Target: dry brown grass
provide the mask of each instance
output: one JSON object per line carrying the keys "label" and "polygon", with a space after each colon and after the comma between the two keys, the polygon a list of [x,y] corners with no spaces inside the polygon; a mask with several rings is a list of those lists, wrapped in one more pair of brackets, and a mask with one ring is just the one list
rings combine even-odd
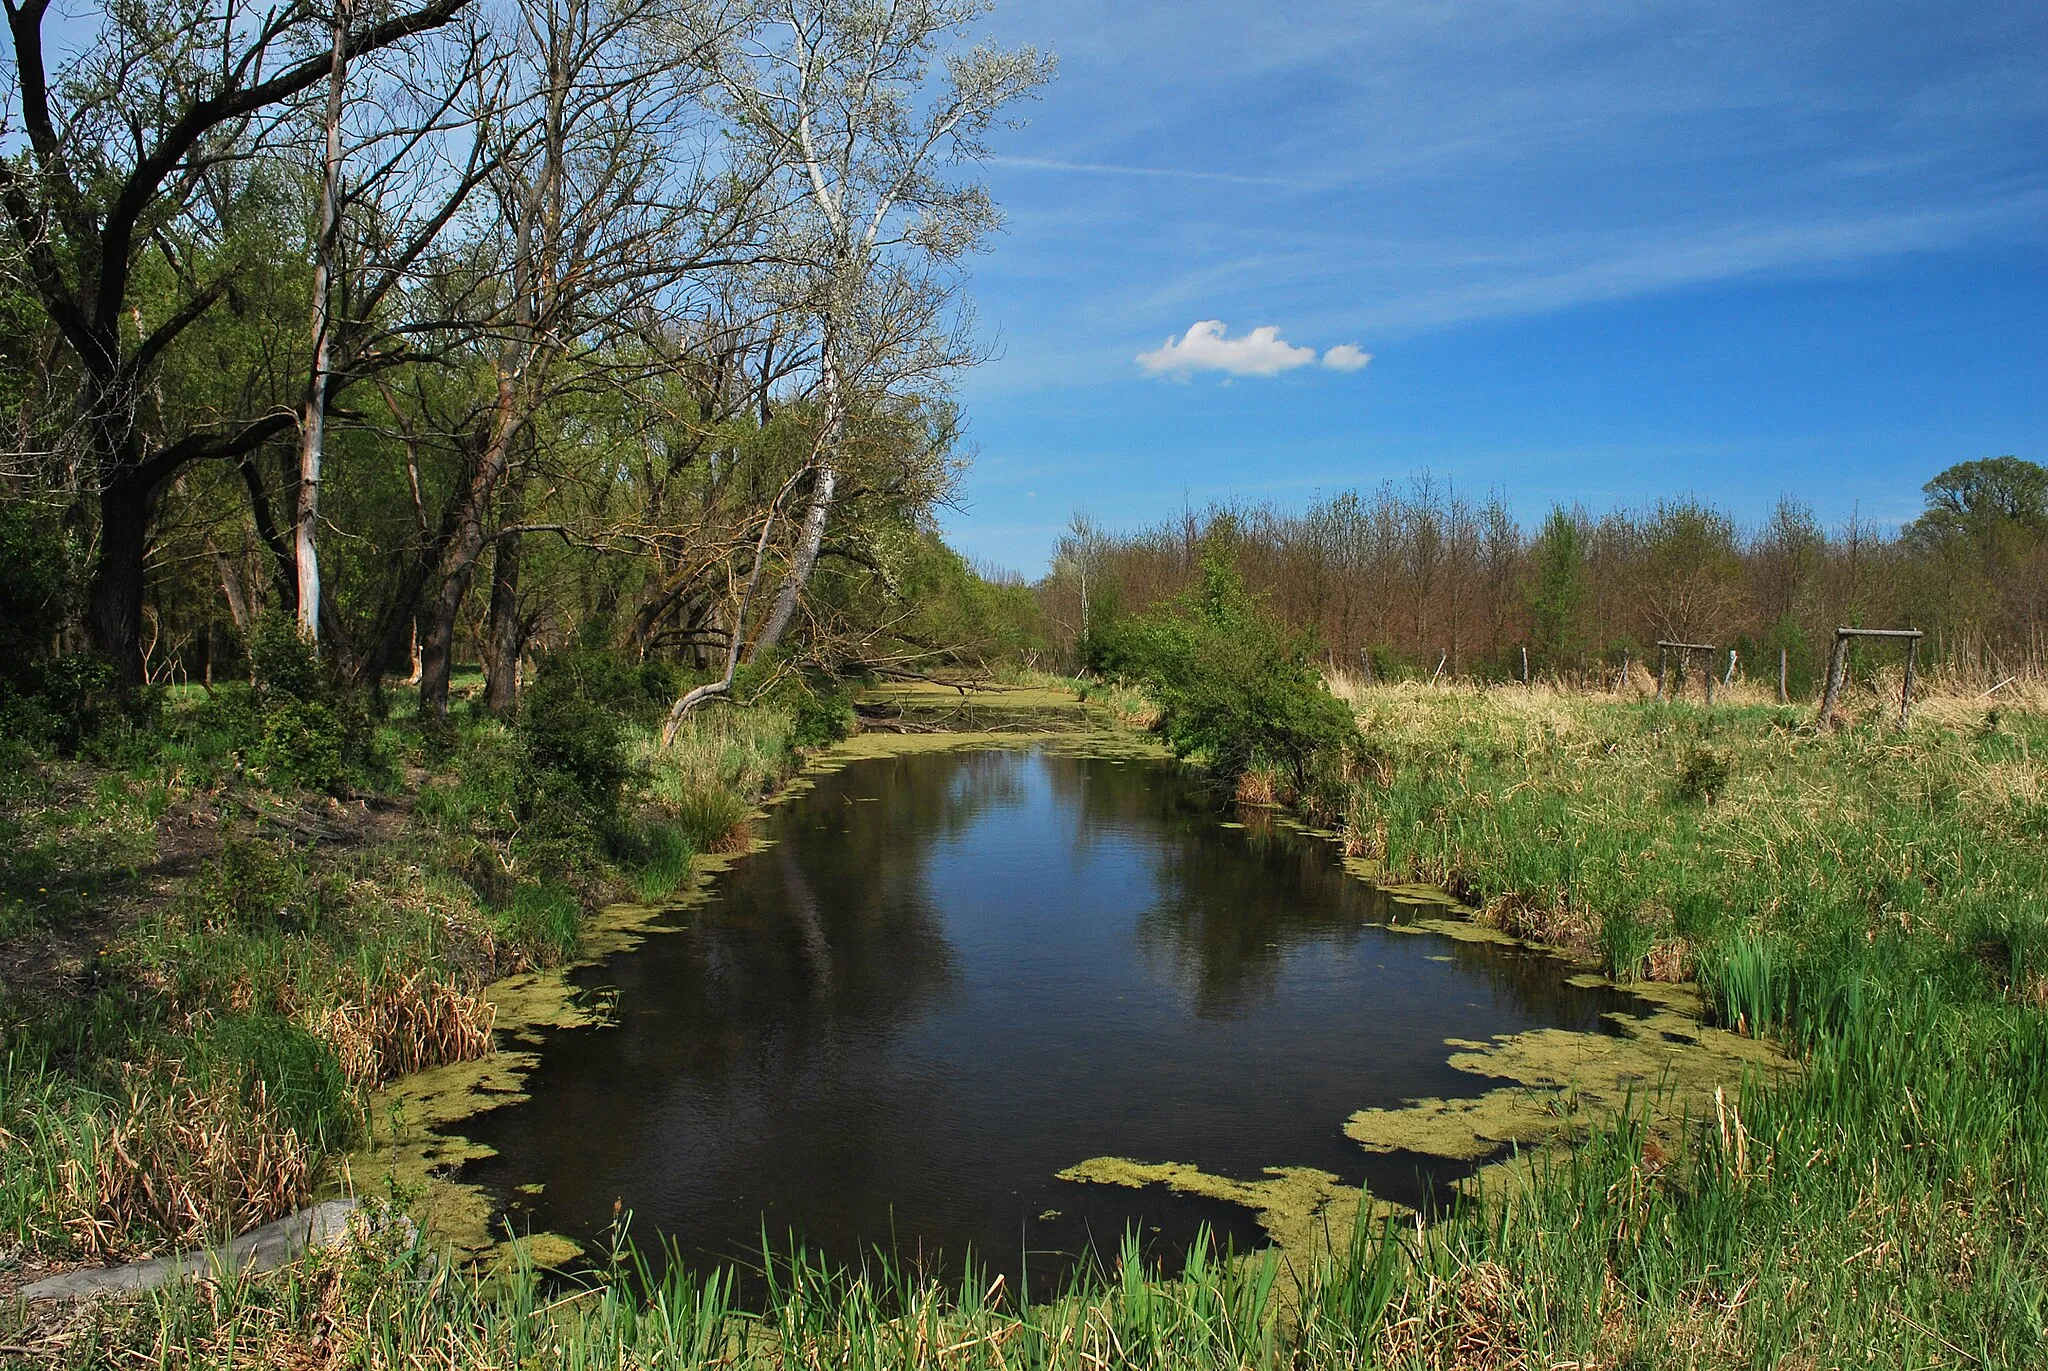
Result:
{"label": "dry brown grass", "polygon": [[476,1059],[489,1053],[496,1010],[480,992],[470,991],[451,978],[431,976],[425,968],[375,987],[358,985],[320,1010],[309,1027],[331,1045],[352,1085],[371,1086],[427,1067]]}
{"label": "dry brown grass", "polygon": [[167,1075],[133,1071],[121,1108],[109,1118],[95,1121],[89,1147],[61,1163],[65,1227],[84,1254],[102,1260],[187,1248],[289,1215],[310,1198],[314,1169],[313,1151],[284,1117],[259,1079],[246,1092],[230,1083],[188,1084],[173,1067]]}

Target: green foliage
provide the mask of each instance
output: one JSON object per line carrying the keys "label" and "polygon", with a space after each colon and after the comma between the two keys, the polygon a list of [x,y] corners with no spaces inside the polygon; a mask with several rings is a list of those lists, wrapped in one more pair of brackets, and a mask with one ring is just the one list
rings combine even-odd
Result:
{"label": "green foliage", "polygon": [[1928,507],[1926,513],[1908,529],[1911,535],[1926,538],[1959,531],[1980,537],[2001,525],[2012,524],[2039,535],[2048,535],[2048,467],[2008,455],[1964,462],[1946,468],[1923,487]]}
{"label": "green foliage", "polygon": [[301,639],[292,620],[275,613],[260,622],[248,647],[254,685],[228,682],[213,690],[187,721],[203,754],[237,756],[277,790],[339,791],[352,781],[365,779],[379,767],[373,726],[358,694],[335,687],[310,644]]}
{"label": "green foliage", "polygon": [[851,693],[830,679],[818,677],[805,681],[801,689],[789,692],[787,700],[795,722],[791,741],[800,748],[819,748],[843,740],[851,731],[855,719]]}
{"label": "green foliage", "polygon": [[1300,793],[1310,791],[1318,765],[1340,765],[1360,741],[1349,710],[1329,694],[1316,661],[1313,636],[1292,633],[1246,592],[1237,572],[1213,557],[1203,563],[1201,586],[1171,611],[1122,621],[1104,647],[1120,664],[1120,673],[1141,684],[1160,709],[1158,729],[1178,757],[1200,754],[1223,780],[1232,782],[1256,765],[1284,770]]}
{"label": "green foliage", "polygon": [[60,652],[57,641],[71,610],[76,578],[72,545],[51,512],[23,500],[0,496],[0,735],[16,742],[74,751],[117,716],[112,667],[94,655]]}
{"label": "green foliage", "polygon": [[1731,763],[1725,755],[1703,746],[1695,746],[1688,749],[1682,760],[1674,789],[1675,796],[1682,802],[1711,804],[1725,788],[1732,773]]}
{"label": "green foliage", "polygon": [[1557,506],[1548,516],[1534,544],[1535,576],[1529,595],[1532,642],[1538,664],[1546,669],[1577,663],[1583,658],[1586,645],[1584,618],[1591,592],[1579,522],[1566,510]]}
{"label": "green foliage", "polygon": [[277,1013],[226,1014],[211,1018],[191,1041],[185,1062],[201,1084],[210,1079],[223,1080],[245,1091],[260,1081],[288,1121],[308,1143],[323,1151],[347,1145],[354,1133],[358,1117],[350,1084],[331,1046],[294,1019]]}
{"label": "green foliage", "polygon": [[509,940],[542,964],[557,964],[573,956],[580,936],[582,905],[573,890],[557,882],[518,885],[507,905],[497,913],[500,929]]}
{"label": "green foliage", "polygon": [[275,928],[307,930],[317,922],[317,894],[309,889],[303,877],[275,842],[229,837],[217,858],[204,869],[189,889],[195,912],[203,921],[252,930]]}
{"label": "green foliage", "polygon": [[260,619],[249,643],[248,653],[253,683],[260,697],[266,704],[286,699],[301,702],[325,701],[332,694],[329,679],[312,645],[301,636],[295,621],[281,612],[273,612]]}
{"label": "green foliage", "polygon": [[537,784],[525,808],[539,813],[545,801],[558,801],[569,793],[578,807],[600,820],[616,814],[623,785],[630,775],[622,724],[615,708],[619,700],[646,700],[639,675],[598,654],[580,653],[546,658],[522,702],[516,732],[528,762],[536,770],[562,779],[567,787]]}
{"label": "green foliage", "polygon": [[1627,913],[1617,913],[1602,922],[1599,941],[1607,973],[1617,980],[1633,980],[1638,978],[1655,945],[1656,929]]}
{"label": "green foliage", "polygon": [[675,823],[657,821],[643,824],[636,834],[631,853],[632,877],[636,892],[644,902],[656,903],[673,894],[687,878],[695,850],[689,837]]}
{"label": "green foliage", "polygon": [[1793,1023],[1793,970],[1784,941],[1776,936],[1737,932],[1718,944],[1702,961],[1699,971],[1701,988],[1720,1023],[1759,1037],[1784,1033]]}
{"label": "green foliage", "polygon": [[679,798],[672,806],[675,824],[686,841],[697,851],[722,850],[731,834],[745,821],[750,809],[748,803],[737,795],[722,789],[696,790]]}

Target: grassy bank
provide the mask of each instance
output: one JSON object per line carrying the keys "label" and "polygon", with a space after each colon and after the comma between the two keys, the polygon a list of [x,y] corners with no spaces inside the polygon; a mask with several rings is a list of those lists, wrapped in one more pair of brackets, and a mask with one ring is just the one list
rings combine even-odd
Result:
{"label": "grassy bank", "polygon": [[587,913],[613,899],[662,899],[686,877],[693,856],[733,842],[756,796],[780,783],[794,764],[795,714],[786,708],[709,711],[689,722],[671,749],[657,747],[658,695],[600,696],[596,707],[549,711],[545,689],[516,728],[460,706],[446,725],[416,721],[402,696],[382,721],[346,715],[358,703],[323,693],[300,699],[236,687],[173,698],[145,725],[107,732],[67,759],[13,745],[0,786],[0,1282],[68,1264],[138,1258],[209,1241],[286,1214],[342,1182],[335,1164],[362,1137],[369,1094],[393,1077],[491,1052],[493,1011],[483,988],[504,975],[574,959]]}
{"label": "grassy bank", "polygon": [[[535,1366],[767,1366],[2028,1367],[2048,1358],[2048,1014],[2042,1007],[2048,862],[2048,715],[1959,698],[1931,703],[1904,735],[1869,718],[1817,735],[1803,712],[1743,701],[1716,709],[1516,688],[1487,690],[1340,686],[1364,730],[1340,795],[1347,842],[1395,876],[1450,884],[1489,921],[1600,961],[1620,978],[1698,976],[1711,1015],[1794,1048],[1798,1072],[1729,1089],[1705,1117],[1658,1119],[1657,1085],[1568,1148],[1490,1171],[1481,1193],[1432,1227],[1361,1228],[1353,1245],[1304,1269],[1282,1269],[1278,1258],[1194,1262],[1187,1277],[1163,1281],[1136,1262],[1082,1279],[1068,1299],[1030,1308],[977,1282],[946,1290],[899,1273],[857,1277],[786,1265],[767,1309],[735,1310],[720,1283],[636,1280],[629,1258],[572,1290],[517,1272],[485,1278],[448,1269],[395,1235],[267,1277],[183,1289],[77,1319],[0,1334],[20,1355],[77,1365],[148,1358],[166,1365]],[[714,714],[690,764],[690,792],[775,754],[775,745]]]}
{"label": "grassy bank", "polygon": [[1346,818],[1349,843],[1398,877],[1446,884],[1501,927],[1598,957],[1618,979],[1695,977],[1720,1022],[1795,1046],[1804,1069],[1790,1081],[1750,1083],[1729,1111],[1699,1122],[1675,1157],[1621,1124],[1543,1170],[1521,1193],[1496,1195],[1440,1235],[1468,1269],[1509,1273],[1502,1305],[1557,1358],[1629,1350],[1654,1365],[2037,1365],[2048,1350],[2044,1233],[2048,1233],[2048,714],[1956,696],[1930,702],[1905,734],[1885,724],[1877,703],[1840,733],[1815,733],[1810,710],[1751,703],[1716,709],[1524,689],[1338,686],[1359,715],[1366,748]]}

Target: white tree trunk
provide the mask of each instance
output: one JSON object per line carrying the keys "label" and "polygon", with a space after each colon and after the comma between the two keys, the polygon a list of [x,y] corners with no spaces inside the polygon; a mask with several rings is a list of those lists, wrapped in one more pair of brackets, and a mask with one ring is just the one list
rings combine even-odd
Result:
{"label": "white tree trunk", "polygon": [[319,494],[324,443],[324,408],[327,389],[330,328],[329,297],[339,215],[339,182],[342,158],[340,128],[346,73],[346,41],[350,0],[337,0],[332,44],[332,70],[325,121],[325,151],[312,291],[312,371],[301,426],[300,472],[295,513],[298,622],[300,633],[309,642],[317,642],[321,591],[316,542]]}
{"label": "white tree trunk", "polygon": [[817,476],[802,528],[799,543],[770,616],[752,650],[749,660],[757,660],[777,646],[790,624],[818,555],[836,496],[838,448],[845,429],[845,402],[837,358],[828,342],[822,354],[826,407],[826,430],[817,446]]}

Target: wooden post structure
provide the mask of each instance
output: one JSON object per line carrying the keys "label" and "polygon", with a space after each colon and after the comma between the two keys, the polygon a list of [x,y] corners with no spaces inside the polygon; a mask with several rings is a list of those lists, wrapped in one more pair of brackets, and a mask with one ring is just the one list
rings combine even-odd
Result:
{"label": "wooden post structure", "polygon": [[[1659,649],[1658,696],[1660,700],[1666,698],[1666,669],[1671,653],[1677,652],[1681,679],[1677,689],[1682,690],[1684,671],[1693,653],[1705,654],[1705,695],[1707,705],[1711,707],[1714,701],[1716,680],[1712,656],[1717,650],[1716,645],[1659,640],[1656,644]],[[1671,696],[1675,698],[1677,691],[1673,691]]]}
{"label": "wooden post structure", "polygon": [[1363,682],[1368,685],[1373,684],[1373,668],[1369,647],[1362,647],[1359,652],[1362,670]]}
{"label": "wooden post structure", "polygon": [[1901,729],[1909,723],[1911,696],[1915,675],[1918,642],[1925,635],[1918,629],[1866,629],[1838,627],[1827,680],[1816,727],[1825,728],[1832,724],[1842,688],[1846,683],[1850,639],[1860,637],[1902,640],[1907,643],[1908,652],[1899,719]]}
{"label": "wooden post structure", "polygon": [[1902,690],[1900,721],[1900,727],[1903,732],[1909,725],[1911,701],[1920,635],[1916,632],[1908,642],[1908,651]]}
{"label": "wooden post structure", "polygon": [[1788,683],[1788,650],[1781,647],[1778,677],[1778,698],[1781,706],[1789,704]]}
{"label": "wooden post structure", "polygon": [[1530,683],[1530,675],[1528,654],[1526,644],[1521,646],[1522,678],[1522,682],[1526,688]]}

